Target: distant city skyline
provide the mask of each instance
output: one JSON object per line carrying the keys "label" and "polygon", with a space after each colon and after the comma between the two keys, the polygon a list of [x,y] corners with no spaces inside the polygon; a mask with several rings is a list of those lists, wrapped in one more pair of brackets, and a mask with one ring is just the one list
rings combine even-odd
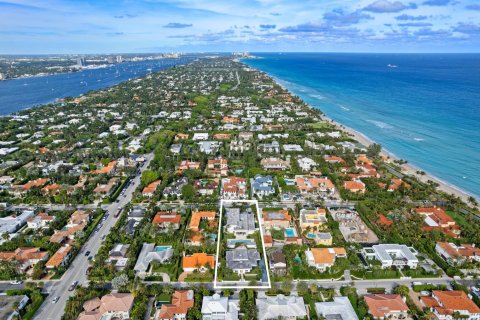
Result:
{"label": "distant city skyline", "polygon": [[480,52],[480,0],[366,0],[324,1],[306,0],[302,1],[260,0],[225,1],[219,0],[141,0],[137,1],[51,0],[40,1],[26,0],[0,0],[0,54],[28,54],[170,52],[268,51],[339,52]]}

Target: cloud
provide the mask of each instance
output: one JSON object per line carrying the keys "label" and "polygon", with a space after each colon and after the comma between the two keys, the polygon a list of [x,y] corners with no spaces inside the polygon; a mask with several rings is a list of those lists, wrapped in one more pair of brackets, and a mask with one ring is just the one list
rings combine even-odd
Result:
{"label": "cloud", "polygon": [[276,12],[272,12],[271,14],[270,12],[270,15],[275,16],[280,16],[281,14]]}
{"label": "cloud", "polygon": [[325,31],[331,29],[327,26],[322,24],[308,23],[303,23],[305,24],[301,24],[294,26],[288,26],[280,29],[278,30],[282,32],[295,33],[316,33]]}
{"label": "cloud", "polygon": [[113,17],[117,19],[132,18],[137,17],[137,15],[130,14],[127,14],[123,15],[116,15]]}
{"label": "cloud", "polygon": [[114,36],[120,36],[126,34],[123,32],[109,32],[104,34],[107,34],[105,35]]}
{"label": "cloud", "polygon": [[329,21],[332,25],[341,26],[346,26],[359,23],[363,20],[371,20],[375,18],[365,13],[359,12],[361,11],[357,11],[350,13],[346,13],[340,9],[339,10],[335,10],[331,12],[328,12],[323,15],[324,20]]}
{"label": "cloud", "polygon": [[405,27],[428,27],[433,25],[431,23],[423,22],[409,22],[407,23],[399,23],[398,26]]}
{"label": "cloud", "polygon": [[427,16],[423,15],[416,16],[404,14],[401,15],[394,18],[397,20],[404,21],[415,21],[426,20],[427,18]]}
{"label": "cloud", "polygon": [[259,28],[260,27],[262,29],[275,29],[276,27],[276,25],[274,24],[260,24]]}
{"label": "cloud", "polygon": [[458,32],[466,34],[480,34],[480,25],[478,25],[471,23],[464,23],[462,22],[452,29],[454,32]]}
{"label": "cloud", "polygon": [[449,37],[451,36],[451,32],[447,30],[441,30],[443,29],[435,30],[434,30],[430,28],[422,28],[414,33],[415,36],[420,37],[440,38]]}
{"label": "cloud", "polygon": [[435,6],[445,6],[450,4],[454,2],[451,0],[428,0],[423,2],[424,5]]}
{"label": "cloud", "polygon": [[388,0],[377,0],[366,7],[362,10],[378,13],[386,13],[399,12],[408,9],[416,9],[417,5],[414,3],[410,3],[407,5],[399,1],[391,2]]}
{"label": "cloud", "polygon": [[473,4],[471,5],[467,5],[465,8],[468,10],[476,10],[480,11],[480,4]]}
{"label": "cloud", "polygon": [[186,28],[191,27],[194,25],[192,24],[181,23],[175,22],[171,22],[163,26],[165,28]]}

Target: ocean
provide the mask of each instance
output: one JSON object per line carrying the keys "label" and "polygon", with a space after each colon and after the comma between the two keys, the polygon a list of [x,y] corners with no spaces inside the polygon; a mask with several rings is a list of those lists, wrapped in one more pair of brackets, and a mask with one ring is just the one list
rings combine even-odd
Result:
{"label": "ocean", "polygon": [[35,77],[23,78],[0,81],[0,115],[6,115],[27,108],[53,102],[57,99],[69,96],[77,96],[92,90],[96,90],[110,87],[127,80],[140,77],[152,72],[158,71],[175,65],[182,64],[192,61],[192,58],[182,58],[180,59],[168,59],[152,60],[133,62],[126,62],[96,69],[87,69],[77,72]]}
{"label": "ocean", "polygon": [[356,54],[334,53],[252,53],[259,59],[243,59],[250,66],[266,72],[313,107],[317,108],[334,120],[359,131],[391,153],[447,183],[480,198],[480,54]]}

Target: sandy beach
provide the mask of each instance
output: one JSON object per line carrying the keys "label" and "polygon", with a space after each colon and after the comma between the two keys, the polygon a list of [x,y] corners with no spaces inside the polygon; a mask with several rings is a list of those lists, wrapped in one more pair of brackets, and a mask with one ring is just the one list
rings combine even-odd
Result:
{"label": "sandy beach", "polygon": [[[464,202],[469,203],[468,198],[472,196],[466,192],[457,187],[450,184],[424,171],[425,175],[418,174],[417,171],[423,171],[421,168],[418,168],[413,165],[407,163],[401,166],[402,170],[402,174],[414,176],[419,180],[426,183],[430,180],[435,182],[439,185],[438,189],[448,194],[452,194],[462,199]],[[372,139],[371,139],[362,133],[335,121],[323,114],[322,114],[321,118],[333,124],[340,129],[346,132],[363,145],[367,147],[371,144],[376,142]],[[381,155],[389,158],[393,160],[401,160],[390,152],[382,147]],[[402,159],[405,160],[409,159]]]}

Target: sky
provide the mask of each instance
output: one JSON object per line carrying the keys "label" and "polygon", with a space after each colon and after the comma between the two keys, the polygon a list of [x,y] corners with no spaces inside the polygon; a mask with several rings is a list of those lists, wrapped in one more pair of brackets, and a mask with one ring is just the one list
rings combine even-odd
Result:
{"label": "sky", "polygon": [[281,52],[480,52],[480,0],[237,0],[26,0],[0,0],[0,54],[108,53],[167,52],[218,52],[222,51]]}

